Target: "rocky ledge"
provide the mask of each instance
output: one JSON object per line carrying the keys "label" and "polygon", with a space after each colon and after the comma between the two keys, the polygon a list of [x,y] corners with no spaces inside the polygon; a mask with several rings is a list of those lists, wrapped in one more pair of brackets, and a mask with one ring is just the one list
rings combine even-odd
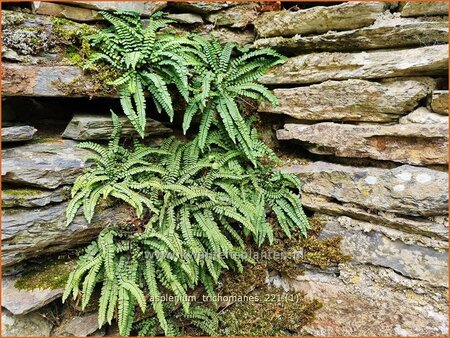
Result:
{"label": "rocky ledge", "polygon": [[309,86],[284,89],[275,89],[274,92],[280,102],[276,108],[268,104],[261,104],[258,110],[262,112],[268,112],[288,115],[300,120],[325,121],[335,120],[347,121],[389,122],[398,120],[399,116],[403,115],[412,110],[431,92],[435,85],[433,78],[417,78],[415,79],[403,79],[390,81],[376,82],[361,80],[329,81]]}
{"label": "rocky ledge", "polygon": [[378,160],[392,161],[416,165],[428,165],[439,164],[446,165],[448,161],[448,124],[412,124],[390,125],[359,125],[341,124],[329,122],[324,122],[312,125],[296,124],[286,124],[283,129],[277,131],[277,139],[282,140],[291,140],[300,141],[304,147],[314,154],[333,155],[338,157],[367,158]]}

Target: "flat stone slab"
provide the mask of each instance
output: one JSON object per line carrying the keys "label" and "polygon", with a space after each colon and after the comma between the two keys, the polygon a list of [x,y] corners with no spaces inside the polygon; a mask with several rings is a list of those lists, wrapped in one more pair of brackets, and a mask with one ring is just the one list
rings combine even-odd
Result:
{"label": "flat stone slab", "polygon": [[97,213],[94,217],[91,224],[88,224],[80,211],[72,223],[67,227],[65,213],[68,202],[65,202],[46,206],[41,208],[4,208],[2,211],[2,266],[10,266],[30,258],[61,252],[70,248],[75,247],[88,242],[95,238],[104,227],[123,224],[128,220],[129,214],[125,206],[108,208]]}
{"label": "flat stone slab", "polygon": [[358,29],[341,31],[341,32],[332,31],[319,35],[296,35],[292,37],[278,37],[264,38],[256,40],[254,44],[255,48],[271,47],[276,49],[285,54],[292,55],[302,54],[306,52],[319,51],[352,51],[391,48],[398,48],[442,44],[448,43],[448,22],[443,20],[433,20],[426,18],[421,19],[397,18],[387,16],[381,18],[379,24],[377,21],[371,26]]}
{"label": "flat stone slab", "polygon": [[60,336],[64,336],[68,335],[78,337],[85,337],[94,333],[98,330],[98,317],[97,313],[89,313],[77,316],[73,316],[62,322],[60,326],[56,330],[55,335]]}
{"label": "flat stone slab", "polygon": [[70,192],[71,188],[68,186],[63,186],[54,190],[45,190],[33,188],[2,188],[2,208],[21,207],[32,208],[45,206],[49,204],[62,202],[68,200],[70,196]]}
{"label": "flat stone slab", "polygon": [[384,11],[387,6],[382,2],[348,2],[334,6],[318,6],[308,9],[293,12],[289,11],[275,11],[262,13],[254,23],[258,35],[262,37],[277,36],[291,36],[297,34],[312,34],[323,33],[331,30],[336,31],[353,29],[370,25],[375,21],[376,17]]}
{"label": "flat stone slab", "polygon": [[24,65],[9,63],[2,63],[2,96],[30,96],[53,97],[119,97],[116,91],[112,91],[96,86],[91,76],[85,74],[76,66],[58,66]]}
{"label": "flat stone slab", "polygon": [[174,20],[180,23],[189,24],[194,24],[203,23],[203,19],[200,15],[192,13],[174,13],[172,14],[166,14],[167,18]]}
{"label": "flat stone slab", "polygon": [[[78,140],[106,140],[110,139],[113,129],[113,125],[111,117],[107,116],[88,114],[75,114],[69,123],[62,135],[63,138]],[[147,117],[145,132],[145,136],[164,135],[173,131],[169,128],[165,127],[162,123]],[[133,126],[127,117],[119,117],[122,124],[122,136],[138,136]]]}
{"label": "flat stone slab", "polygon": [[72,2],[66,2],[72,6],[76,6],[93,9],[101,11],[132,11],[140,13],[143,16],[149,16],[167,6],[167,2],[163,1],[100,1],[76,1]]}
{"label": "flat stone slab", "polygon": [[410,1],[401,3],[401,15],[405,17],[426,16],[437,15],[448,16],[448,2],[444,1],[428,2],[415,2]]}
{"label": "flat stone slab", "polygon": [[436,248],[440,248],[444,249],[448,248],[448,215],[439,216],[423,217],[419,216],[413,217],[409,215],[402,215],[387,211],[376,210],[376,213],[370,208],[350,202],[348,203],[337,200],[332,197],[308,192],[302,191],[301,201],[303,206],[308,209],[317,212],[329,215],[340,216],[347,216],[351,218],[368,222],[374,224],[399,230],[404,234],[409,234],[416,235],[416,241]]}
{"label": "flat stone slab", "polygon": [[448,117],[443,115],[432,112],[424,107],[419,107],[412,112],[405,116],[399,119],[399,123],[402,124],[416,123],[423,124],[448,124]]}
{"label": "flat stone slab", "polygon": [[448,67],[448,45],[436,45],[411,49],[374,51],[349,53],[330,53],[326,52],[307,54],[290,58],[285,63],[274,68],[260,78],[259,82],[267,85],[286,84],[306,84],[323,82],[327,80],[370,79],[410,76],[425,76],[429,75],[446,76]]}
{"label": "flat stone slab", "polygon": [[23,290],[18,289],[14,286],[18,278],[7,276],[9,277],[3,276],[2,281],[2,306],[15,315],[23,315],[43,307],[54,300],[60,297],[63,294],[64,288],[53,289],[45,289]]}
{"label": "flat stone slab", "polygon": [[169,2],[171,7],[190,12],[202,14],[206,14],[212,12],[228,8],[234,6],[238,4],[238,2],[212,1],[205,2],[197,1],[185,1],[187,2],[181,1],[175,2]]}
{"label": "flat stone slab", "polygon": [[342,242],[341,247],[344,253],[351,255],[354,261],[359,263],[370,264],[390,268],[399,273],[405,276],[426,281],[435,286],[448,287],[448,252],[418,245],[405,243],[400,239],[396,238],[399,234],[394,231],[383,233],[375,226],[370,223],[355,220],[351,218],[344,216],[337,217],[324,215],[319,219],[325,223],[320,237],[327,237],[342,236]]}
{"label": "flat stone slab", "polygon": [[303,327],[302,335],[309,336],[446,336],[448,329],[447,291],[443,287],[431,287],[424,281],[405,277],[389,268],[364,264],[350,263],[339,264],[338,276],[322,271],[314,271],[308,270],[294,278],[278,276],[278,282],[288,286],[290,290],[303,291],[310,297],[316,297],[322,301],[324,306],[315,313],[315,321]]}
{"label": "flat stone slab", "polygon": [[102,18],[98,11],[90,9],[59,4],[41,1],[32,1],[33,11],[37,14],[47,15],[83,22],[87,22],[101,20]]}
{"label": "flat stone slab", "polygon": [[399,117],[414,109],[422,99],[426,97],[430,90],[428,81],[418,79],[394,81],[385,83],[379,83],[370,81],[353,79],[342,81],[328,81],[318,84],[308,86],[285,89],[275,89],[274,93],[280,102],[276,108],[269,104],[261,104],[257,111],[288,115],[297,119],[317,121],[323,120],[384,122],[397,121]]}
{"label": "flat stone slab", "polygon": [[32,140],[34,135],[37,131],[38,130],[31,126],[12,126],[10,127],[3,127],[1,131],[2,135],[2,143],[13,142],[20,142]]}
{"label": "flat stone slab", "polygon": [[2,337],[8,336],[19,337],[17,336],[33,337],[44,337],[49,336],[53,328],[53,324],[47,319],[42,316],[42,313],[36,312],[31,313],[24,315],[15,316],[5,309],[2,309]]}
{"label": "flat stone slab", "polygon": [[446,216],[448,212],[448,173],[443,171],[407,165],[403,165],[393,169],[389,169],[370,167],[355,167],[318,161],[305,165],[297,165],[282,167],[281,170],[296,174],[303,182],[302,190],[304,193],[324,196],[333,200],[337,203],[351,203],[369,210],[383,211],[408,216]]}
{"label": "flat stone slab", "polygon": [[54,140],[39,142],[2,150],[2,183],[13,183],[51,189],[57,188],[59,186],[72,184],[77,176],[81,173],[84,167],[84,157],[90,153],[89,151],[76,148],[76,141],[56,139]]}
{"label": "flat stone slab", "polygon": [[206,20],[218,26],[229,26],[235,28],[243,28],[253,23],[253,22],[258,16],[257,7],[259,7],[259,3],[253,2],[246,2],[248,3],[241,4],[206,15]]}
{"label": "flat stone slab", "polygon": [[324,122],[311,125],[297,124],[285,124],[283,129],[277,130],[277,139],[282,140],[299,140],[304,147],[314,154],[333,155],[338,157],[361,158],[369,158],[377,160],[392,161],[416,165],[448,164],[448,124],[406,124],[390,125],[359,125],[341,124],[330,122]]}
{"label": "flat stone slab", "polygon": [[446,115],[448,115],[448,90],[434,90],[432,94],[431,105],[431,109],[435,112],[439,114]]}

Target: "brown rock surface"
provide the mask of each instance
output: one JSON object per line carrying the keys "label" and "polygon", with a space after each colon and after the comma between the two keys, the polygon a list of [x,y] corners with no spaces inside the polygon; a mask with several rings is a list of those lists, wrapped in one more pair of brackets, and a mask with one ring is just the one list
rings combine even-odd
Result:
{"label": "brown rock surface", "polygon": [[322,120],[387,122],[398,120],[399,116],[413,110],[429,91],[429,86],[423,81],[405,79],[386,83],[380,83],[362,80],[329,81],[309,86],[285,89],[275,89],[274,93],[279,98],[279,106],[275,108],[268,104],[264,104],[259,107],[259,112],[269,112],[288,115],[297,119],[318,121]]}
{"label": "brown rock surface", "polygon": [[283,129],[277,131],[277,139],[282,140],[299,140],[306,149],[315,154],[330,155],[341,157],[367,158],[418,165],[448,164],[448,124],[432,124],[366,125],[353,125],[324,122],[312,125],[294,124],[285,124]]}
{"label": "brown rock surface", "polygon": [[384,11],[386,7],[383,2],[346,2],[335,6],[318,6],[308,9],[296,11],[278,11],[262,13],[254,23],[258,35],[263,37],[276,36],[291,36],[297,34],[302,34],[323,33],[332,30],[337,31],[357,28],[369,25],[373,23],[378,15]]}
{"label": "brown rock surface", "polygon": [[448,67],[448,45],[437,45],[403,50],[390,50],[348,53],[327,53],[329,52],[306,54],[291,58],[285,63],[274,68],[260,78],[259,82],[270,85],[283,84],[306,84],[322,82],[328,80],[365,79],[374,79],[407,76],[438,75],[446,76]]}

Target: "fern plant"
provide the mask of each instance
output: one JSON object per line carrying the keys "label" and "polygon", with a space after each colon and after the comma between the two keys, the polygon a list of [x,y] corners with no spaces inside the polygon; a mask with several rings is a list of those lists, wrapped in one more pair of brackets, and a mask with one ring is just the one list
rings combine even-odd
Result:
{"label": "fern plant", "polygon": [[98,62],[105,62],[122,75],[110,83],[119,88],[121,106],[135,128],[143,139],[146,120],[146,104],[145,89],[149,92],[159,112],[165,111],[172,120],[174,113],[171,96],[167,85],[174,84],[183,98],[188,100],[188,67],[189,59],[187,55],[191,43],[189,39],[161,33],[160,29],[172,20],[162,19],[162,13],[156,13],[150,18],[145,28],[138,13],[121,11],[115,13],[101,12],[102,15],[112,26],[88,38],[93,48],[98,50],[84,67],[88,69]]}
{"label": "fern plant", "polygon": [[213,125],[223,127],[227,132],[229,139],[240,148],[252,162],[256,163],[254,151],[255,146],[250,135],[251,131],[240,111],[243,98],[269,101],[272,105],[277,106],[277,98],[263,85],[256,83],[256,80],[270,68],[285,61],[285,57],[270,49],[264,49],[247,52],[242,52],[236,45],[229,43],[223,46],[216,40],[209,41],[199,36],[194,36],[196,51],[195,56],[197,61],[193,71],[195,75],[192,80],[192,96],[184,113],[183,128],[184,134],[188,130],[195,115],[200,113],[199,140],[198,145],[200,149],[204,149],[208,132]]}
{"label": "fern plant", "polygon": [[[272,212],[288,237],[294,231],[299,230],[306,235],[308,224],[297,195],[300,182],[295,176],[274,171],[260,163],[257,167],[250,166],[245,154],[233,148],[232,141],[223,138],[225,131],[216,131],[209,133],[204,146],[209,151],[201,153],[198,147],[199,137],[187,144],[170,137],[158,148],[147,147],[135,142],[131,152],[119,145],[120,124],[118,118],[113,116],[115,131],[107,149],[90,143],[85,148],[93,149],[94,154],[87,159],[95,163],[74,185],[73,198],[67,210],[68,220],[72,219],[82,205],[88,220],[100,198],[110,197],[123,200],[138,212],[142,222],[138,225],[133,224],[103,230],[98,239],[89,246],[85,257],[81,258],[78,266],[69,278],[64,299],[71,295],[78,297],[81,283],[81,299],[83,308],[88,303],[96,284],[101,282],[102,288],[99,309],[99,326],[111,321],[117,307],[120,333],[126,335],[130,334],[136,305],[145,311],[148,300],[146,294],[155,298],[150,302],[161,327],[166,334],[170,334],[174,328],[167,322],[162,303],[157,298],[165,291],[172,293],[179,299],[184,315],[193,320],[197,318],[190,310],[188,291],[201,284],[211,296],[223,270],[233,268],[242,271],[242,263],[250,258],[245,255],[245,239],[250,236],[260,245],[266,240],[273,241],[273,230],[268,218]],[[267,153],[267,148],[261,146],[260,153]]]}

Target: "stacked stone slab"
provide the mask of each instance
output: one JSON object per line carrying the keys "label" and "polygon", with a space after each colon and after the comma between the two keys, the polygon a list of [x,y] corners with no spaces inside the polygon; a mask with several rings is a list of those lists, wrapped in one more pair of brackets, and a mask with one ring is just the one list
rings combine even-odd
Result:
{"label": "stacked stone slab", "polygon": [[[342,3],[296,11],[281,11],[261,14],[255,22],[255,28],[259,36],[253,46],[275,48],[290,56],[287,62],[269,71],[259,82],[272,86],[279,101],[277,108],[262,103],[258,111],[288,117],[283,127],[276,132],[282,145],[310,153],[315,160],[305,165],[286,165],[280,169],[295,173],[303,180],[302,203],[324,222],[323,237],[340,235],[343,239],[342,249],[353,257],[352,262],[338,266],[340,277],[332,277],[321,271],[311,271],[295,280],[279,276],[274,279],[278,284],[320,295],[327,299],[324,310],[318,312],[318,320],[307,329],[312,335],[428,334],[443,334],[447,331],[448,247],[448,91],[446,86],[448,67],[448,6],[446,2],[434,3],[407,2],[387,12],[385,3]],[[361,308],[361,312],[347,311],[341,306],[342,298],[346,308]],[[377,324],[366,324],[372,316],[378,317]],[[382,282],[383,296],[373,286]],[[423,293],[419,288],[439,297],[434,298]],[[388,330],[390,318],[396,318]],[[426,304],[427,311],[419,310]]]}

